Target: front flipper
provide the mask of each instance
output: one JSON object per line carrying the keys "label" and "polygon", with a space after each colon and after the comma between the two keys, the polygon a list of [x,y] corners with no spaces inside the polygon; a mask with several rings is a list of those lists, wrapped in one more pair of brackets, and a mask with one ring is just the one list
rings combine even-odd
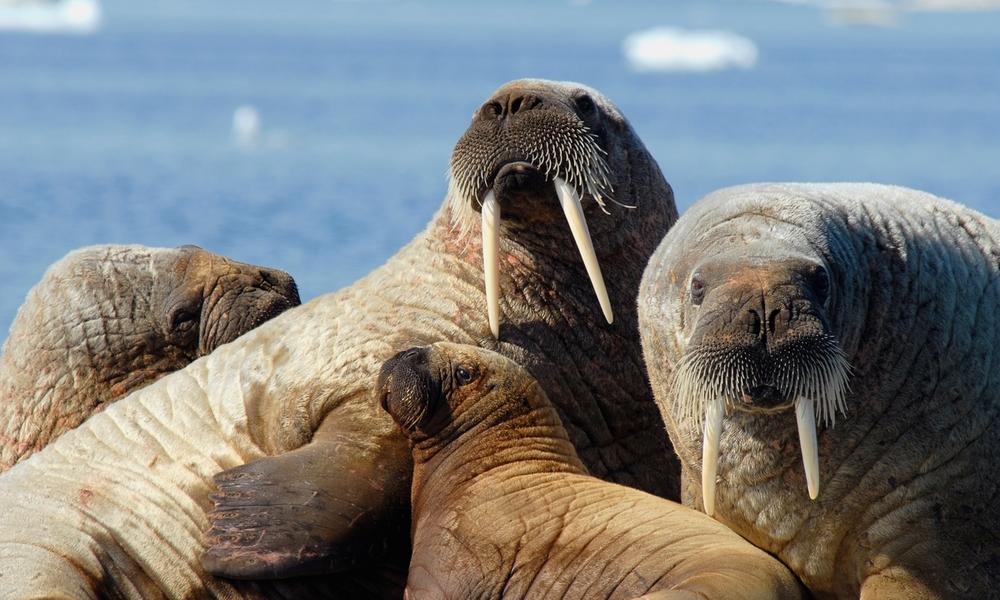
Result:
{"label": "front flipper", "polygon": [[211,525],[207,538],[208,549],[201,563],[213,575],[237,579],[270,579],[338,572],[374,563],[399,555],[405,561],[408,555],[409,495],[412,470],[410,452],[401,435],[378,437],[335,425],[333,415],[325,420],[310,443],[291,452],[255,461],[220,473],[214,478],[219,491],[210,497],[216,506],[209,514]]}

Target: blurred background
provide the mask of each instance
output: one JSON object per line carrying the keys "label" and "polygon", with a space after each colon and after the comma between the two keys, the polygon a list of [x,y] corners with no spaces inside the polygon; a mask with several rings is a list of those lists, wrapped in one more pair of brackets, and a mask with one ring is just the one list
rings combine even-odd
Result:
{"label": "blurred background", "polygon": [[304,300],[345,285],[382,262],[421,229],[444,198],[449,153],[478,105],[504,81],[525,76],[582,81],[601,90],[618,104],[657,158],[683,209],[705,193],[721,186],[763,180],[874,181],[922,188],[1000,218],[1000,14],[990,0],[948,0],[808,2],[559,0],[445,1],[220,0],[0,0],[0,330],[5,333],[20,303],[47,266],[75,247],[110,242],[168,246],[193,243],[237,259],[286,269],[297,278]]}

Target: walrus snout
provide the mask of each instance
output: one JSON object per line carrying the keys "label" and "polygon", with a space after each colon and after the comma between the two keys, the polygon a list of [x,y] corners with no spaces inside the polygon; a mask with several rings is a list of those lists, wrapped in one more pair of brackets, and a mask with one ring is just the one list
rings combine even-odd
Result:
{"label": "walrus snout", "polygon": [[710,515],[714,514],[715,482],[723,423],[727,409],[755,413],[775,413],[794,407],[810,498],[817,498],[819,487],[816,418],[832,423],[836,411],[844,412],[848,364],[827,322],[826,307],[831,288],[830,276],[819,258],[795,253],[782,257],[779,246],[762,242],[757,247],[723,251],[700,261],[689,274],[683,300],[696,316],[687,349],[676,376],[679,401],[691,419],[703,414],[704,432],[702,468],[704,509]]}
{"label": "walrus snout", "polygon": [[[282,271],[229,261],[221,263],[216,261],[212,268],[206,268],[196,272],[195,282],[215,278],[215,285],[210,287],[208,296],[203,300],[199,328],[198,353],[205,356],[219,346],[228,343],[285,311],[301,304],[300,297],[293,277]],[[188,283],[187,288],[195,287]]]}
{"label": "walrus snout", "polygon": [[380,405],[406,433],[410,433],[418,427],[431,409],[434,402],[440,395],[439,383],[431,374],[429,367],[430,351],[429,347],[414,347],[398,353],[384,363],[381,368],[377,379],[376,388]]}
{"label": "walrus snout", "polygon": [[585,214],[583,201],[592,202],[607,214],[607,202],[613,201],[614,177],[608,161],[612,158],[607,149],[606,125],[617,118],[613,107],[595,91],[577,84],[547,82],[538,80],[519,80],[503,85],[474,113],[472,123],[454,148],[451,161],[449,190],[456,224],[466,231],[476,212],[480,213],[488,323],[493,336],[499,338],[500,303],[499,275],[501,226],[502,219],[545,227],[565,218],[579,251],[602,311],[608,323],[613,323],[613,312]]}

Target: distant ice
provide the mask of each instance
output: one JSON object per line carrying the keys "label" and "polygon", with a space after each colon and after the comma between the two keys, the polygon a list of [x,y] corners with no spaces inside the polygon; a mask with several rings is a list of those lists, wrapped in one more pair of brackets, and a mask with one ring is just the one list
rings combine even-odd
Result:
{"label": "distant ice", "polygon": [[0,31],[24,31],[38,33],[69,33],[88,34],[97,31],[100,27],[102,19],[101,7],[97,0],[0,0]]}
{"label": "distant ice", "polygon": [[786,4],[815,6],[831,15],[831,20],[840,24],[881,25],[893,25],[901,13],[914,12],[950,12],[991,11],[1000,10],[1000,0],[774,0]]}
{"label": "distant ice", "polygon": [[259,113],[253,106],[247,105],[241,105],[234,111],[232,119],[232,132],[234,140],[238,146],[248,148],[256,145],[260,136],[261,125],[261,121]]}
{"label": "distant ice", "polygon": [[728,31],[706,31],[684,30],[667,27],[659,27],[633,33],[626,37],[623,43],[623,50],[632,69],[636,71],[676,71],[699,72],[735,68],[752,68],[756,64],[759,53],[753,40]]}
{"label": "distant ice", "polygon": [[289,133],[282,129],[263,129],[260,113],[254,106],[248,104],[240,106],[234,110],[232,118],[232,138],[237,147],[243,150],[261,149],[274,150],[285,150],[289,144]]}

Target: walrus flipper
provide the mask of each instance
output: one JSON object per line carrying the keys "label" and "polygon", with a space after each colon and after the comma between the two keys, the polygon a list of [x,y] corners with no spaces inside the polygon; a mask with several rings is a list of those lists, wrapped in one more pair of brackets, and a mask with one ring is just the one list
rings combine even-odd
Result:
{"label": "walrus flipper", "polygon": [[410,468],[409,460],[394,455],[409,451],[399,440],[384,440],[378,444],[321,428],[309,444],[290,452],[265,458],[219,473],[214,479],[219,491],[210,497],[216,507],[208,514],[212,525],[207,535],[208,549],[201,561],[205,569],[213,575],[237,579],[272,579],[339,572],[388,560],[399,554],[404,565],[409,548],[397,548],[409,529],[407,502],[411,476],[408,472],[397,472],[400,464]]}

